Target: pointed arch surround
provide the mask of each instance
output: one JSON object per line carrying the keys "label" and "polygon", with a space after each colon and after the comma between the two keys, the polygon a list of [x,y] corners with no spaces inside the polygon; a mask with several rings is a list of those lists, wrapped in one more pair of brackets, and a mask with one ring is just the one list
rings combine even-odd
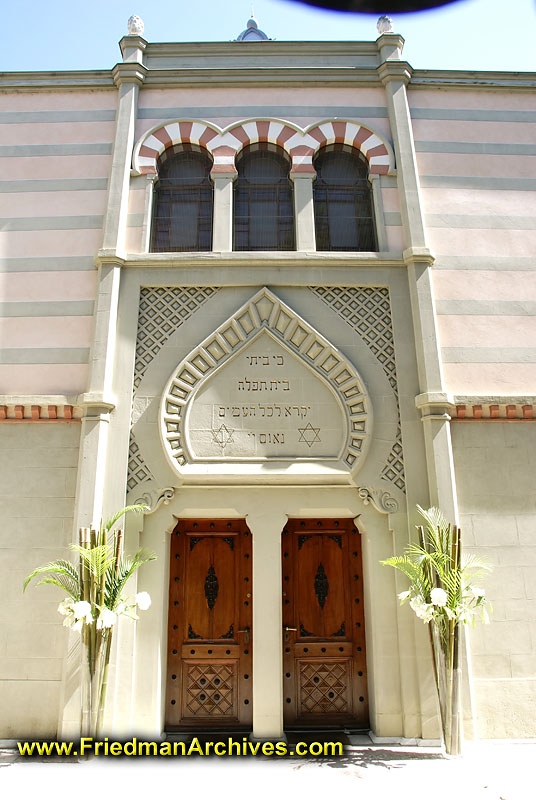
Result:
{"label": "pointed arch surround", "polygon": [[[170,462],[179,472],[194,460],[189,442],[187,426],[193,400],[206,386],[207,382],[238,354],[263,334],[267,334],[293,356],[326,386],[340,411],[341,429],[341,446],[336,461],[342,471],[354,471],[364,456],[371,436],[372,418],[371,404],[365,385],[352,364],[332,344],[265,287],[258,292],[187,356],[173,372],[163,393],[160,410],[160,430],[165,452]],[[312,451],[311,457],[305,460],[323,464],[323,457],[316,460]],[[244,461],[264,461],[263,457]],[[337,466],[330,457],[331,469]],[[268,381],[281,384],[289,381]],[[296,420],[301,418],[298,410]],[[306,419],[301,424],[306,428]]]}
{"label": "pointed arch surround", "polygon": [[303,129],[286,121],[274,119],[261,119],[235,123],[223,129],[211,123],[202,121],[184,120],[170,121],[147,132],[137,143],[133,157],[133,167],[139,174],[156,174],[158,157],[167,148],[177,144],[194,144],[206,148],[214,159],[213,173],[236,173],[235,156],[245,146],[258,142],[269,142],[285,149],[292,159],[292,173],[314,173],[313,158],[320,148],[329,144],[345,144],[356,148],[367,158],[370,174],[391,174],[394,170],[394,155],[390,144],[376,132],[361,124],[342,120],[326,120]]}

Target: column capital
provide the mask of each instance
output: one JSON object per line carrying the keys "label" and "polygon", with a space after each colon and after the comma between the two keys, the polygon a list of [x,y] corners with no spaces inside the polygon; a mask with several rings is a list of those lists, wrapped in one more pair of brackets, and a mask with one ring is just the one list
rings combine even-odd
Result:
{"label": "column capital", "polygon": [[413,73],[413,69],[409,63],[405,61],[383,61],[377,69],[378,76],[385,86],[393,81],[397,80],[407,85],[411,80]]}
{"label": "column capital", "polygon": [[416,396],[415,400],[415,404],[418,410],[420,410],[422,419],[441,419],[447,421],[450,419],[455,410],[454,398],[451,394],[443,392],[425,392]]}
{"label": "column capital", "polygon": [[238,176],[238,172],[235,167],[234,170],[228,165],[223,166],[215,165],[210,171],[210,177],[213,182],[215,182],[218,180],[230,180],[234,182]]}
{"label": "column capital", "polygon": [[430,266],[435,262],[435,258],[431,252],[427,247],[409,247],[403,251],[403,258],[407,266],[408,265],[418,262],[425,263]]}
{"label": "column capital", "polygon": [[317,176],[317,171],[313,168],[309,168],[307,169],[299,169],[301,170],[292,169],[289,173],[289,178],[293,181],[303,179],[307,179],[311,181],[311,182],[315,180]]}
{"label": "column capital", "polygon": [[112,70],[112,75],[115,85],[119,87],[120,85],[130,83],[141,87],[143,84],[147,75],[147,69],[140,63],[135,62],[133,63],[117,63]]}

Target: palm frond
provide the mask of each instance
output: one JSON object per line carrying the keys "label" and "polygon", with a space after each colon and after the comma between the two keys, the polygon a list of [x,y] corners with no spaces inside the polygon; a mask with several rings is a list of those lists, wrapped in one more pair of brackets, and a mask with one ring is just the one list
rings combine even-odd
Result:
{"label": "palm frond", "polygon": [[103,527],[107,530],[105,531],[110,531],[111,529],[120,518],[126,514],[132,511],[136,512],[140,512],[144,511],[148,509],[147,505],[143,503],[139,504],[135,504],[127,506],[123,508],[118,511],[107,520],[105,521]]}
{"label": "palm frond", "polygon": [[64,590],[74,601],[78,601],[80,598],[80,594],[78,585],[74,584],[70,579],[63,575],[59,575],[53,576],[42,579],[35,584],[36,586],[47,585],[54,585]]}
{"label": "palm frond", "polygon": [[94,547],[87,548],[76,544],[71,544],[69,548],[78,553],[81,559],[86,565],[92,575],[99,578],[105,573],[114,561],[114,557],[113,548],[109,545],[98,545]]}
{"label": "palm frond", "polygon": [[[65,584],[59,584],[73,597],[79,595],[79,580],[77,572],[72,563],[63,559],[59,559],[36,568],[26,577],[23,587],[24,592],[31,580],[40,575],[51,573],[59,580],[58,576],[62,576],[65,580]],[[49,581],[41,581],[39,585]]]}
{"label": "palm frond", "polygon": [[130,577],[144,564],[156,559],[156,554],[149,550],[141,548],[133,557],[125,557],[121,559],[117,567],[117,571],[113,570],[109,570],[106,577],[106,603],[109,608],[114,609],[115,605],[119,600],[126,584]]}

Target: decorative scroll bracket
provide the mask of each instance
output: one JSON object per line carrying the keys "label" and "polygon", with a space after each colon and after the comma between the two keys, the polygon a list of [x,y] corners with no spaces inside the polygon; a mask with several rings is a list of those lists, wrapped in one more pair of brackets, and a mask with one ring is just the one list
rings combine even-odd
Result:
{"label": "decorative scroll bracket", "polygon": [[399,509],[398,501],[387,491],[383,491],[368,487],[358,487],[357,490],[360,498],[366,506],[371,503],[378,512],[386,514],[396,513]]}
{"label": "decorative scroll bracket", "polygon": [[175,488],[171,487],[166,487],[168,488],[148,491],[139,497],[135,502],[137,504],[145,504],[148,508],[143,513],[147,515],[153,514],[159,508],[161,504],[168,505],[173,498],[175,493]]}

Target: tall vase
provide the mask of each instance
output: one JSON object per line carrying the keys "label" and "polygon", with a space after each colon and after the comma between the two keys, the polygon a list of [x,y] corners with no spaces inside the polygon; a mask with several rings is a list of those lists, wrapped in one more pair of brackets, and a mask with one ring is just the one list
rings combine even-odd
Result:
{"label": "tall vase", "polygon": [[111,638],[111,629],[97,630],[95,623],[84,626],[82,637],[82,648],[81,717],[81,736],[97,740],[101,734],[107,670],[109,656],[109,642]]}
{"label": "tall vase", "polygon": [[448,629],[442,628],[433,620],[430,624],[430,630],[433,654],[435,677],[440,709],[442,735],[446,753],[453,756],[461,754],[462,740],[461,676],[459,639],[460,633],[460,624],[451,624]]}

